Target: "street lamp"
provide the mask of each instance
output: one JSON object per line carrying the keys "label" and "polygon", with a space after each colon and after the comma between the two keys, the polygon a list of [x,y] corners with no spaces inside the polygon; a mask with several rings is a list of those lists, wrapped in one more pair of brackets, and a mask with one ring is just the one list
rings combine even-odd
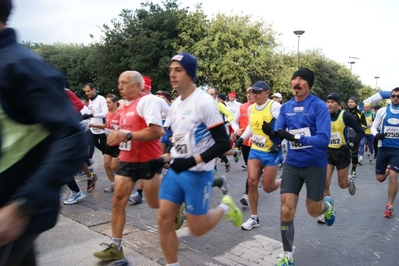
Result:
{"label": "street lamp", "polygon": [[376,82],[376,86],[375,87],[377,91],[378,88],[377,83],[379,78],[381,78],[379,76],[375,76]]}
{"label": "street lamp", "polygon": [[355,57],[349,56],[349,60],[351,60],[347,63],[349,63],[351,67],[350,68],[352,73],[352,71],[353,64],[357,63],[356,62],[355,60],[359,60],[359,58]]}
{"label": "street lamp", "polygon": [[300,59],[299,52],[300,36],[306,32],[302,30],[297,30],[293,32],[295,33],[294,34],[297,36],[298,36],[297,54],[297,68],[299,68],[299,61]]}

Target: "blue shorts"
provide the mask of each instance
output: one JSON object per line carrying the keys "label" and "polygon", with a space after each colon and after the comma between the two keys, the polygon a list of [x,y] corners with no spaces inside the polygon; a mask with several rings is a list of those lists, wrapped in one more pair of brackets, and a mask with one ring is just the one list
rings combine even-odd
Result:
{"label": "blue shorts", "polygon": [[397,148],[380,147],[378,150],[376,162],[375,167],[375,173],[378,174],[385,174],[386,168],[390,163],[390,170],[397,172],[399,172],[399,149]]}
{"label": "blue shorts", "polygon": [[282,153],[280,148],[279,151],[279,152],[275,154],[270,153],[257,150],[253,149],[250,149],[250,154],[249,152],[248,160],[252,159],[256,159],[261,161],[262,166],[274,166],[280,164],[281,159],[282,157]]}
{"label": "blue shorts", "polygon": [[214,176],[212,171],[204,171],[200,172],[190,171],[184,171],[178,174],[173,169],[169,168],[167,173],[164,177],[162,181],[159,196],[159,200],[166,200],[180,205],[185,201],[186,212],[193,215],[203,215],[207,213],[209,209],[212,188]]}

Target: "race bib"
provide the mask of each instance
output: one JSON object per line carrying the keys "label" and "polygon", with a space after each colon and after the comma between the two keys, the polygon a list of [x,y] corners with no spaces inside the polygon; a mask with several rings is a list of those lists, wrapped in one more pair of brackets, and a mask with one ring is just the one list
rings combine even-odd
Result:
{"label": "race bib", "polygon": [[186,133],[173,135],[172,140],[175,150],[179,158],[180,157],[190,156],[192,155],[192,151],[190,145],[190,132]]}
{"label": "race bib", "polygon": [[331,132],[330,139],[330,145],[336,145],[340,146],[342,145],[341,134],[338,132]]}
{"label": "race bib", "polygon": [[[289,130],[289,134],[290,133],[294,135],[297,134],[305,136],[311,136],[310,130],[309,127],[304,127],[306,128],[296,129]],[[295,150],[296,149],[302,149],[309,148],[313,147],[311,145],[307,146],[302,145],[304,144],[297,143],[293,141],[290,142],[291,149]]]}
{"label": "race bib", "polygon": [[394,139],[398,139],[399,137],[399,127],[393,126],[385,126],[384,129],[385,137],[387,138]]}
{"label": "race bib", "polygon": [[264,136],[257,135],[253,134],[252,137],[252,143],[258,147],[261,148],[265,148],[266,146],[266,141],[268,139]]}
{"label": "race bib", "polygon": [[123,142],[122,141],[119,145],[119,150],[130,151],[131,149],[131,141],[129,140],[130,141]]}
{"label": "race bib", "polygon": [[102,129],[94,127],[91,128],[91,129],[94,134],[98,133],[96,134],[98,134],[102,133]]}

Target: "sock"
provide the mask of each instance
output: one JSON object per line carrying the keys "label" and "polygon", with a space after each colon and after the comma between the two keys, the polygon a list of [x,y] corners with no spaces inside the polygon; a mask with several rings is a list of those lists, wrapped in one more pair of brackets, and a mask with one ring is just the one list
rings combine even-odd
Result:
{"label": "sock", "polygon": [[217,206],[222,208],[224,212],[224,216],[227,214],[230,208],[228,205],[223,203],[224,204],[219,204],[221,205]]}
{"label": "sock", "polygon": [[359,156],[359,161],[363,160],[363,156]]}
{"label": "sock", "polygon": [[281,221],[281,225],[280,227],[283,245],[284,254],[291,253],[291,257],[292,259],[292,255],[294,236],[294,226],[293,221],[285,222]]}
{"label": "sock", "polygon": [[223,182],[221,178],[214,178],[212,187],[217,187],[221,188],[221,187],[223,184]]}
{"label": "sock", "polygon": [[251,215],[251,218],[255,220],[258,220],[258,216],[256,215]]}
{"label": "sock", "polygon": [[122,239],[120,238],[112,238],[112,242],[115,244],[117,249],[120,250],[121,250],[121,245]]}
{"label": "sock", "polygon": [[352,171],[356,171],[356,167],[354,165],[352,168]]}
{"label": "sock", "polygon": [[285,252],[285,254],[284,254],[289,260],[293,260],[293,256],[292,258],[293,252]]}
{"label": "sock", "polygon": [[142,194],[143,190],[139,189],[137,189],[137,191],[140,197],[142,197]]}
{"label": "sock", "polygon": [[175,262],[177,263],[166,264],[166,266],[179,266],[179,262]]}

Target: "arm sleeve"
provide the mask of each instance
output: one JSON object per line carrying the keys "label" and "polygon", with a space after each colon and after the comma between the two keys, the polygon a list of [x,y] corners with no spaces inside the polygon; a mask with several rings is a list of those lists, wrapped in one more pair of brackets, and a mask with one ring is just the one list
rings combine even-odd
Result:
{"label": "arm sleeve", "polygon": [[200,155],[203,161],[207,163],[230,149],[229,139],[226,133],[226,130],[224,124],[221,124],[216,126],[209,129],[212,136],[215,142],[211,147],[202,153]]}
{"label": "arm sleeve", "polygon": [[234,118],[232,113],[224,104],[218,103],[218,106],[219,112],[225,115],[227,121],[230,123],[233,119]]}
{"label": "arm sleeve", "polygon": [[277,120],[279,116],[281,107],[281,106],[282,105],[277,102],[273,101],[271,105],[271,113],[273,117]]}
{"label": "arm sleeve", "polygon": [[383,107],[378,110],[373,123],[371,128],[371,132],[374,137],[378,132],[378,129],[381,125],[383,121],[382,117],[386,111],[386,108],[388,107]]}
{"label": "arm sleeve", "polygon": [[93,114],[93,117],[96,118],[105,118],[107,113],[108,113],[108,109],[105,98],[103,97],[99,97],[99,103],[101,112],[99,113]]}
{"label": "arm sleeve", "polygon": [[365,130],[367,128],[367,124],[364,113],[361,113],[360,120],[361,125]]}
{"label": "arm sleeve", "polygon": [[234,116],[234,118],[231,122],[230,124],[232,128],[234,131],[235,133],[239,128],[239,120],[241,116],[241,113],[240,108],[237,108],[237,110]]}
{"label": "arm sleeve", "polygon": [[356,120],[353,115],[345,111],[344,111],[343,115],[343,119],[346,125],[352,128],[356,133],[356,134],[353,140],[353,143],[358,144],[364,136],[365,135],[364,130]]}

